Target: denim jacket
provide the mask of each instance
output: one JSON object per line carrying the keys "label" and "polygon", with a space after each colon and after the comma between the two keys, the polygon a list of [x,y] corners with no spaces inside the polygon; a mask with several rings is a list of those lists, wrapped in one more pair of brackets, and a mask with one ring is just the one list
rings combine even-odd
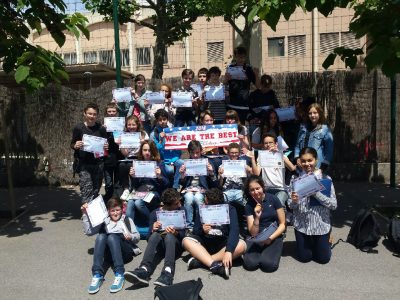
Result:
{"label": "denim jacket", "polygon": [[323,124],[323,125],[318,126],[311,131],[307,145],[305,145],[305,141],[306,135],[309,130],[306,125],[301,125],[298,135],[295,150],[294,156],[298,157],[300,152],[302,148],[307,147],[312,147],[317,151],[318,157],[317,167],[319,168],[322,163],[329,165],[333,158],[333,137],[331,131],[327,125]]}

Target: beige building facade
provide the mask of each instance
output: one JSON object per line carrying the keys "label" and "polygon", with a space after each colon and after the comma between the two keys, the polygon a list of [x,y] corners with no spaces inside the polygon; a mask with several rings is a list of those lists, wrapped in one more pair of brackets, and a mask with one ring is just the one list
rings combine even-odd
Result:
{"label": "beige building facade", "polygon": [[[272,31],[263,21],[254,25],[250,53],[250,63],[260,69],[262,73],[324,71],[322,67],[322,63],[326,57],[335,47],[344,46],[353,48],[365,45],[365,40],[358,40],[348,31],[349,23],[353,15],[353,11],[349,9],[336,9],[331,16],[326,18],[318,13],[306,13],[298,8],[289,21],[282,19],[278,23],[276,32]],[[208,22],[205,17],[200,17],[193,25],[193,29],[189,37],[168,47],[164,62],[164,78],[180,76],[182,69],[191,67],[195,72],[202,67],[218,66],[223,70],[230,61],[233,50],[240,43],[240,39],[231,26],[220,17],[213,18]],[[58,47],[46,30],[39,34],[34,31],[29,38],[32,43],[57,52],[61,54],[67,64],[102,63],[115,68],[115,49],[113,24],[104,22],[100,15],[89,15],[89,21],[90,41],[82,37],[78,39],[68,33],[66,42],[62,49]],[[150,78],[152,73],[153,57],[153,49],[155,41],[153,31],[148,28],[129,23],[120,27],[120,44],[122,69],[133,74],[144,74],[146,78]],[[328,70],[345,69],[344,63],[337,59],[334,66]],[[146,19],[150,12],[144,12],[136,17]]]}

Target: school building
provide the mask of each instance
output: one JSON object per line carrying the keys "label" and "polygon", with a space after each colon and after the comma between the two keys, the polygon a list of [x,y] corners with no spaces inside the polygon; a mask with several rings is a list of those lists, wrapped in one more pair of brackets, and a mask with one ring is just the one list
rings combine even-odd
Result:
{"label": "school building", "polygon": [[[281,19],[277,26],[276,33],[263,22],[257,23],[253,29],[250,56],[250,63],[259,68],[264,73],[299,72],[323,72],[322,63],[326,57],[335,47],[344,46],[353,48],[363,46],[366,40],[357,40],[348,28],[354,12],[350,9],[337,9],[327,18],[318,13],[306,13],[298,8],[289,21]],[[164,60],[164,78],[179,76],[182,68],[191,68],[196,72],[199,68],[217,66],[224,69],[231,59],[234,47],[240,44],[240,38],[228,22],[224,22],[223,17],[217,17],[207,21],[205,17],[200,17],[193,25],[193,29],[189,37],[168,47]],[[45,29],[40,35],[36,32],[32,32],[30,39],[32,43],[60,53],[68,65],[85,64],[103,64],[112,68],[115,67],[115,51],[113,23],[103,21],[101,15],[88,15],[90,35],[90,41],[83,37],[76,39],[72,34],[67,34],[67,40],[64,46],[60,49]],[[148,78],[152,75],[153,53],[155,38],[151,29],[130,23],[120,26],[120,43],[122,70],[134,74],[142,73]],[[151,11],[145,9],[133,17],[146,20],[151,15]],[[330,70],[344,69],[344,63],[338,59]],[[362,67],[362,60],[358,63]],[[239,28],[241,22],[238,20]]]}

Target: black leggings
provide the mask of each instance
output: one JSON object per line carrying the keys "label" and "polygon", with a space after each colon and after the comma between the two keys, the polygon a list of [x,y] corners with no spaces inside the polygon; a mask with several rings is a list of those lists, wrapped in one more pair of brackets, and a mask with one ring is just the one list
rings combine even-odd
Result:
{"label": "black leggings", "polygon": [[261,245],[257,243],[247,243],[248,247],[246,252],[243,257],[243,264],[244,268],[250,271],[253,271],[259,268],[265,272],[273,272],[278,269],[283,247],[283,237],[279,237],[274,239],[271,244],[267,246]]}
{"label": "black leggings", "polygon": [[325,264],[329,262],[331,257],[331,249],[329,241],[329,237],[330,233],[323,235],[307,235],[296,230],[295,231],[296,243],[296,247],[298,258],[301,262],[308,262],[312,260],[316,262],[321,264]]}

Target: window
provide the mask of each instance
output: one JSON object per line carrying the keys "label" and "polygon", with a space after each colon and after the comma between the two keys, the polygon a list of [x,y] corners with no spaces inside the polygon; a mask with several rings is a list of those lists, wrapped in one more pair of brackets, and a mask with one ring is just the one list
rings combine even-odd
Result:
{"label": "window", "polygon": [[320,34],[320,54],[328,54],[332,52],[336,47],[339,47],[339,33],[337,32],[333,33],[324,33]]}
{"label": "window", "polygon": [[130,58],[129,49],[122,49],[121,52],[121,66],[124,67],[128,67],[130,62],[129,63]]}
{"label": "window", "polygon": [[137,65],[149,65],[151,64],[150,47],[144,47],[142,48],[136,48],[137,61]]}
{"label": "window", "polygon": [[210,62],[219,62],[223,61],[223,42],[208,42],[207,45],[207,61]]}
{"label": "window", "polygon": [[114,65],[114,55],[113,50],[102,50],[100,51],[99,52],[99,62],[103,63],[111,67],[115,66]]}
{"label": "window", "polygon": [[95,51],[92,51],[88,52],[84,52],[84,63],[97,63],[98,61],[97,56],[97,52]]}
{"label": "window", "polygon": [[68,65],[75,64],[77,63],[77,54],[75,53],[64,53],[63,60],[64,58],[64,62]]}
{"label": "window", "polygon": [[350,32],[342,32],[341,35],[341,46],[352,49],[359,48],[360,46],[360,41],[357,39],[356,38],[354,33]]}
{"label": "window", "polygon": [[268,38],[268,55],[269,57],[273,57],[284,56],[285,55],[284,38],[285,37],[279,37],[277,38]]}
{"label": "window", "polygon": [[288,56],[304,56],[306,52],[306,36],[304,35],[299,35],[295,36],[289,36],[288,39]]}

